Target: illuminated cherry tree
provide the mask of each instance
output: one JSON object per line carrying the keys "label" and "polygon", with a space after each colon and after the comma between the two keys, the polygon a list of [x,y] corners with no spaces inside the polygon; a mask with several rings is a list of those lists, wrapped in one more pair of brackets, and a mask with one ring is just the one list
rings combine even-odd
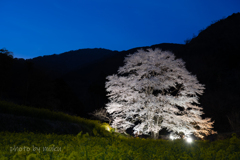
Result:
{"label": "illuminated cherry tree", "polygon": [[106,88],[108,92],[109,101],[106,105],[106,109],[113,119],[111,126],[121,132],[125,132],[128,128],[133,127],[134,134],[142,135],[143,134],[147,135],[151,134],[153,138],[157,138],[159,131],[165,128],[169,131],[176,134],[184,134],[185,136],[193,134],[196,136],[201,138],[205,135],[216,133],[212,129],[213,123],[210,118],[202,119],[201,115],[204,114],[201,107],[197,106],[199,97],[197,96],[203,94],[204,86],[198,82],[197,78],[188,72],[182,59],[176,59],[173,53],[167,51],[163,51],[159,49],[147,49],[147,51],[139,50],[135,53],[126,57],[124,61],[125,65],[119,68],[117,75],[112,75],[107,77]]}

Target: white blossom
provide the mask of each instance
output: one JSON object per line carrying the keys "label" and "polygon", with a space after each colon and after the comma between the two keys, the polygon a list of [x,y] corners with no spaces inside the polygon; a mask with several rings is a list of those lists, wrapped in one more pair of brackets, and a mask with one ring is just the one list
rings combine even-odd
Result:
{"label": "white blossom", "polygon": [[[147,51],[139,50],[135,53],[126,57],[124,61],[125,65],[119,68],[117,75],[107,76],[106,88],[110,102],[106,104],[107,112],[112,116],[113,120],[112,127],[117,129],[123,132],[127,129],[134,126],[134,133],[142,134],[157,133],[164,128],[174,133],[182,133],[186,135],[194,134],[199,137],[215,133],[212,129],[213,122],[211,122],[210,118],[202,119],[201,116],[203,113],[201,107],[197,106],[199,97],[197,95],[203,95],[204,85],[200,84],[195,76],[186,70],[185,65],[182,59],[176,59],[173,53],[167,51],[163,51],[159,49],[148,49]],[[139,122],[139,124],[134,124],[135,122]]]}

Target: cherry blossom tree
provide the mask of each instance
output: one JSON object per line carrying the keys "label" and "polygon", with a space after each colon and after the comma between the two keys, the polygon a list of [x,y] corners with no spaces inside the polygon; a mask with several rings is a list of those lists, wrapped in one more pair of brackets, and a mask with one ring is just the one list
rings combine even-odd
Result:
{"label": "cherry blossom tree", "polygon": [[133,127],[134,134],[142,135],[143,134],[147,135],[151,134],[152,138],[157,138],[159,131],[164,128],[175,134],[183,134],[186,136],[193,134],[198,137],[203,138],[202,136],[217,133],[211,129],[213,128],[213,123],[210,118],[202,119],[201,115],[204,114],[201,107],[198,106],[198,95],[203,95],[204,85],[200,84],[195,76],[186,70],[185,65],[182,59],[176,59],[173,53],[167,51],[163,51],[159,49],[147,49],[147,51],[139,50],[135,53],[126,57],[124,61],[125,65],[119,68],[117,75],[112,75],[107,77],[106,88],[108,92],[109,103],[106,104],[106,109],[113,119],[111,126],[121,132],[125,132],[128,128]]}

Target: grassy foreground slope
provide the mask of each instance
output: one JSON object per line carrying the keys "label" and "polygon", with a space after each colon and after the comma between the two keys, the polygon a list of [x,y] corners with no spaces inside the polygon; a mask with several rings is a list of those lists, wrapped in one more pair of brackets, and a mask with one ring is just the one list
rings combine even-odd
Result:
{"label": "grassy foreground slope", "polygon": [[15,160],[19,159],[36,160],[98,160],[121,160],[176,160],[236,160],[240,160],[240,139],[233,135],[232,139],[221,140],[213,142],[203,141],[196,141],[190,145],[183,140],[177,140],[173,141],[165,140],[138,139],[109,136],[100,136],[96,131],[94,136],[90,136],[89,134],[81,134],[81,132],[77,135],[66,135],[31,133],[20,133],[0,132],[0,159],[11,159]]}
{"label": "grassy foreground slope", "polygon": [[66,134],[77,134],[81,131],[84,133],[88,133],[92,136],[93,132],[94,127],[98,130],[103,132],[106,131],[103,124],[98,121],[94,120],[90,120],[86,119],[76,116],[69,115],[61,112],[53,112],[47,109],[39,108],[34,108],[25,106],[21,106],[16,104],[4,101],[0,101],[0,131],[20,132],[27,131],[38,133],[44,133],[49,134],[47,133]]}
{"label": "grassy foreground slope", "polygon": [[[18,132],[0,131],[0,160],[51,160],[93,160],[104,159],[111,160],[119,159],[126,160],[131,159],[135,160],[157,159],[155,160],[168,159],[172,160],[179,159],[199,160],[210,159],[214,159],[218,160],[222,159],[231,160],[236,160],[240,159],[240,140],[234,133],[231,139],[220,140],[213,142],[197,140],[192,143],[188,143],[184,140],[161,140],[143,139],[127,137],[121,135],[113,132],[113,130],[108,128],[109,126],[103,124],[98,121],[84,119],[79,117],[73,116],[58,112],[51,112],[51,110],[31,108],[25,106],[21,106],[6,102],[0,101],[0,112],[2,116],[0,123],[1,128],[4,124],[9,131],[8,123],[11,126],[10,122],[3,121],[5,117],[12,116],[8,120],[12,118],[20,118],[13,122],[26,127],[27,125],[23,123],[30,123],[30,127],[25,130],[43,129],[32,132],[24,131],[26,132]],[[70,124],[76,124],[80,132],[77,134],[65,134],[62,132],[56,133],[56,130],[50,129],[46,126],[42,128],[36,127],[42,125],[41,123],[51,124],[55,122],[55,129],[67,127],[70,131]],[[63,122],[66,126],[60,126]],[[48,131],[43,132],[44,129]]]}

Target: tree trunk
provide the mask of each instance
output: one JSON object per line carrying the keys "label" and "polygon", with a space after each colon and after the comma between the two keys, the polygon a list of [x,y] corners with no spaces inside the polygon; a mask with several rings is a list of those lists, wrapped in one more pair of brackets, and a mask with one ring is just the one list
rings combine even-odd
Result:
{"label": "tree trunk", "polygon": [[151,138],[154,139],[158,139],[159,135],[159,133],[151,132]]}

